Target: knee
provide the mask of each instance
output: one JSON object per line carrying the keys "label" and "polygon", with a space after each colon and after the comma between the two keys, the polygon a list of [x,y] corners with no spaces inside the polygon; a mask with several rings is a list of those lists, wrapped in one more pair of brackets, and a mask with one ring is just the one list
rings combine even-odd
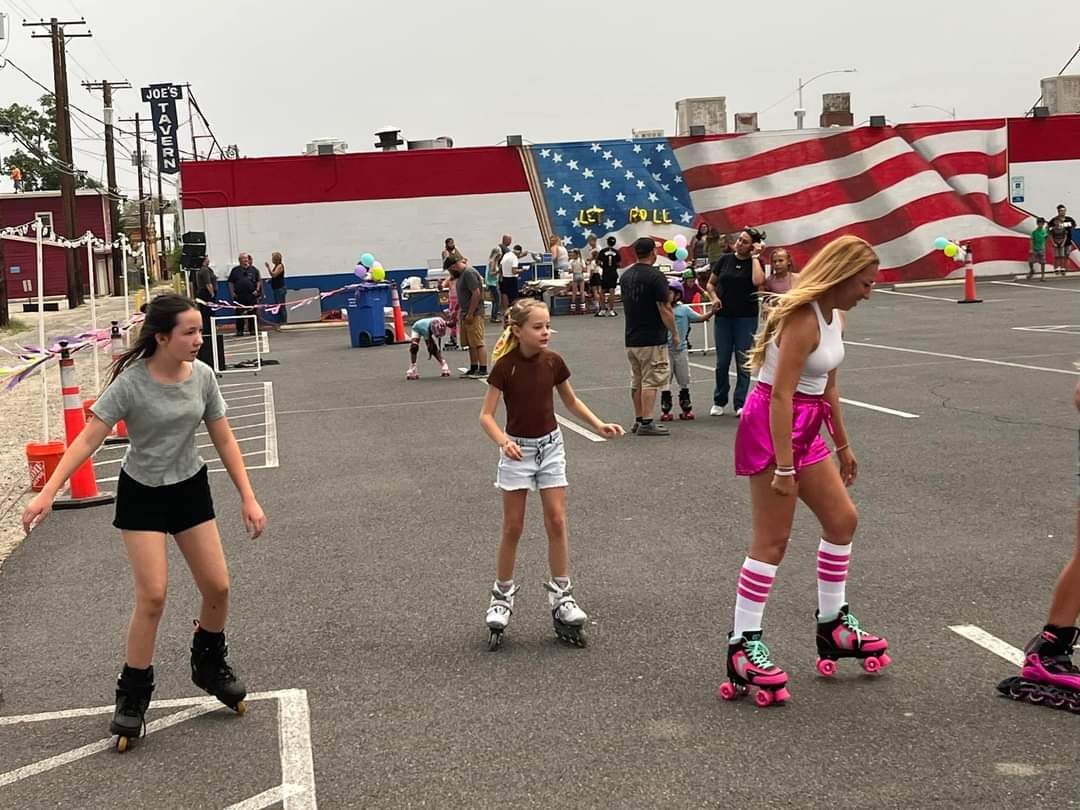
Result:
{"label": "knee", "polygon": [[136,597],[136,611],[145,617],[153,619],[159,619],[163,612],[166,599],[166,587],[164,583],[159,586],[152,586],[138,590]]}
{"label": "knee", "polygon": [[550,514],[545,516],[545,521],[550,535],[560,537],[565,536],[566,530],[566,519],[565,514]]}
{"label": "knee", "polygon": [[828,540],[841,545],[851,542],[857,529],[858,521],[858,515],[857,510],[853,504],[848,504],[846,507],[831,515],[826,525],[823,526]]}
{"label": "knee", "polygon": [[524,519],[504,519],[502,534],[502,539],[504,543],[516,545],[523,532],[524,524]]}
{"label": "knee", "polygon": [[219,578],[215,578],[204,584],[202,592],[202,596],[209,601],[215,604],[224,604],[228,601],[230,590],[230,584],[228,575]]}

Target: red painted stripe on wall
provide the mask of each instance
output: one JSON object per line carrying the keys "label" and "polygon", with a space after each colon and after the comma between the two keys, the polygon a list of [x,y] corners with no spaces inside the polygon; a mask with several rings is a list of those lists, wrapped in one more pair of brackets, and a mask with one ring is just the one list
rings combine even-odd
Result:
{"label": "red painted stripe on wall", "polygon": [[529,192],[528,184],[518,150],[511,147],[480,147],[476,148],[422,150],[386,153],[377,152],[327,156],[294,156],[255,158],[227,161],[182,162],[181,169],[184,204],[189,207],[208,208],[450,196],[519,192]]}

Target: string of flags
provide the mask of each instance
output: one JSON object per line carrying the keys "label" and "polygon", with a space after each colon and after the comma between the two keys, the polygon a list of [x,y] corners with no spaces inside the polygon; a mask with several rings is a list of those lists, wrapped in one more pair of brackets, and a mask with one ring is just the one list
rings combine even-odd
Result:
{"label": "string of flags", "polygon": [[[130,256],[135,257],[141,255],[141,251],[134,250],[126,235],[121,235],[110,243],[88,231],[83,236],[73,240],[50,232],[48,226],[42,225],[42,243],[46,246],[68,248],[79,248],[91,243],[97,249],[114,248],[121,248]],[[0,238],[13,237],[33,238],[38,220],[34,220],[17,226],[10,226],[0,229]]]}

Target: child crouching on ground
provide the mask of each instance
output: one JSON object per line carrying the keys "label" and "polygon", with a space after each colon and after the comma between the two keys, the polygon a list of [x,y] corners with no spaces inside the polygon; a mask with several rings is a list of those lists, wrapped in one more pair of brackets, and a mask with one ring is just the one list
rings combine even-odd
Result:
{"label": "child crouching on ground", "polygon": [[450,377],[450,370],[440,350],[440,341],[447,334],[448,328],[446,320],[441,317],[429,317],[415,322],[411,328],[410,357],[410,365],[406,376],[408,380],[416,380],[420,378],[417,368],[417,360],[421,339],[425,342],[429,357],[434,359],[440,364],[441,377]]}

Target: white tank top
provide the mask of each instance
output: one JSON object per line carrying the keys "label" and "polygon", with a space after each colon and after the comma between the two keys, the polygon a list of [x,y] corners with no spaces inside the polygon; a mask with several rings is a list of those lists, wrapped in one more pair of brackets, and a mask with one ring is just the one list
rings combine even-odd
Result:
{"label": "white tank top", "polygon": [[[796,390],[800,394],[819,395],[824,393],[830,372],[841,364],[846,354],[842,340],[841,321],[839,310],[832,310],[832,324],[825,322],[820,307],[816,301],[812,301],[811,305],[817,317],[819,332],[818,345],[805,361]],[[770,385],[774,384],[776,370],[779,358],[779,351],[774,338],[767,344],[764,363],[759,372],[759,380]]]}

